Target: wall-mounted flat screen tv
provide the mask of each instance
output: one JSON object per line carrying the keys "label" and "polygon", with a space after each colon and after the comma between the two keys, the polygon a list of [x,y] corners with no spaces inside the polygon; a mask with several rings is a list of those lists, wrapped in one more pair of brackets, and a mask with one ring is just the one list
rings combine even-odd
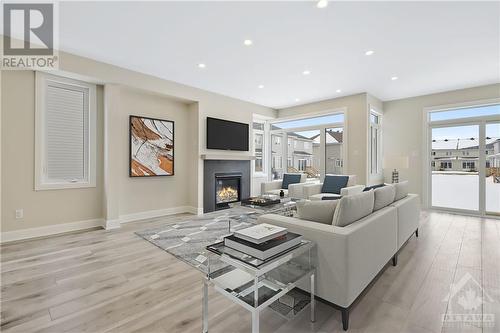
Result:
{"label": "wall-mounted flat screen tv", "polygon": [[207,120],[207,149],[231,150],[240,151],[249,151],[249,125],[244,123],[235,122],[226,120],[208,117]]}

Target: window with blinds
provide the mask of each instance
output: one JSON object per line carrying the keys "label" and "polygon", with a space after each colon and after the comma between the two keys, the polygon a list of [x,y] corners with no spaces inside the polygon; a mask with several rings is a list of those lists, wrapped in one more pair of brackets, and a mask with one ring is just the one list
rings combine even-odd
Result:
{"label": "window with blinds", "polygon": [[38,176],[35,185],[36,189],[50,189],[95,186],[95,86],[84,82],[54,76],[41,73],[37,73],[37,109],[36,120],[37,142],[36,148]]}

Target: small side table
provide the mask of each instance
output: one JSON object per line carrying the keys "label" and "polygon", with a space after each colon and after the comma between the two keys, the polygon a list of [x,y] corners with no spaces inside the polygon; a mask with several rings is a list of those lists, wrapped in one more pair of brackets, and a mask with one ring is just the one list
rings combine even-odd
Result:
{"label": "small side table", "polygon": [[294,288],[301,282],[310,279],[310,310],[311,322],[315,322],[315,268],[314,261],[316,248],[314,243],[305,239],[298,246],[267,260],[263,261],[225,246],[223,242],[213,244],[207,247],[208,251],[200,255],[203,259],[207,274],[203,281],[202,328],[204,333],[208,332],[208,285],[213,285],[217,291],[235,303],[249,310],[252,314],[252,333],[259,333],[259,314],[264,309]]}

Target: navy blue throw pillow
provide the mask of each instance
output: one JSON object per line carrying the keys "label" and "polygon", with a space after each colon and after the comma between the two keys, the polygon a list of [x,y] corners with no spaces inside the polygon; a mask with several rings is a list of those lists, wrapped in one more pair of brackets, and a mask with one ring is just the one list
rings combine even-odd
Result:
{"label": "navy blue throw pillow", "polygon": [[383,184],[379,184],[365,187],[363,191],[363,192],[368,191],[373,189],[373,190],[377,188],[383,187],[386,185],[382,183]]}
{"label": "navy blue throw pillow", "polygon": [[320,199],[323,200],[338,200],[342,198],[342,196],[333,196],[335,197],[331,196],[333,197],[328,196],[324,196]]}
{"label": "navy blue throw pillow", "polygon": [[347,176],[327,175],[324,180],[322,188],[321,193],[327,193],[340,194],[341,189],[346,187],[349,179],[349,177]]}
{"label": "navy blue throw pillow", "polygon": [[301,175],[299,174],[284,174],[282,184],[282,188],[284,189],[288,189],[288,187],[291,183],[292,184],[300,183]]}

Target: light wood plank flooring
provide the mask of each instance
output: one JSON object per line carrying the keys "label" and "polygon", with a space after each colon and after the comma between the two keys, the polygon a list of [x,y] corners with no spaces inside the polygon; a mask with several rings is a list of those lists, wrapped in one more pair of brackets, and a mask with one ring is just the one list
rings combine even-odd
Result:
{"label": "light wood plank flooring", "polygon": [[[96,230],[1,246],[1,332],[201,332],[201,273],[135,235],[134,231],[187,219],[187,214],[129,224],[116,231]],[[500,221],[433,212],[422,214],[419,239],[412,237],[401,252],[396,267],[388,266],[352,311],[349,332],[500,332]],[[495,326],[459,328],[442,327],[442,315],[450,310],[448,297],[452,283],[457,282],[468,272],[483,286],[483,312],[495,314]],[[317,306],[317,321],[313,324],[308,321],[308,310],[292,321],[286,321],[270,310],[264,311],[261,316],[261,332],[342,332],[339,312],[324,304]],[[209,332],[250,332],[250,314],[211,290]]]}

